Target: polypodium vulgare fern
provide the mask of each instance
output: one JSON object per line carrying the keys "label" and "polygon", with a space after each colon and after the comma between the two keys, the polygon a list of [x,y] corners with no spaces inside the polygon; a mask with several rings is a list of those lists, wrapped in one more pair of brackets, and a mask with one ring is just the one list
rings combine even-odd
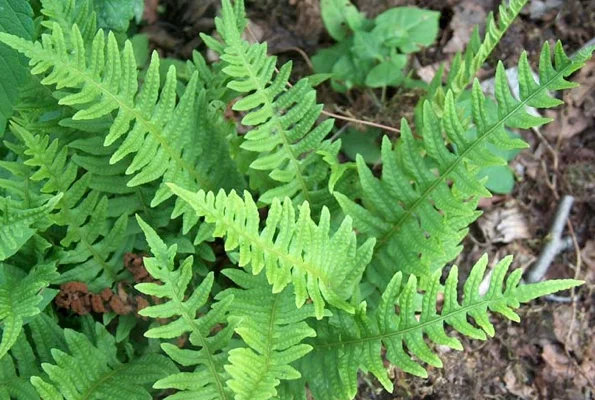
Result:
{"label": "polypodium vulgare fern", "polygon": [[[455,57],[444,83],[440,71],[417,110],[414,130],[404,118],[399,139],[383,138],[378,174],[359,156],[354,164],[342,162],[340,141],[330,137],[333,120],[320,121],[322,112],[309,76],[290,85],[291,63],[276,68],[277,57],[267,55],[267,46],[242,39],[247,22],[243,1],[222,0],[222,15],[215,20],[219,36],[201,36],[221,59],[211,66],[197,52],[186,67],[165,69],[156,51],[145,66],[137,65],[134,45],[124,34],[99,30],[94,0],[41,0],[38,37],[31,41],[0,31],[0,42],[27,56],[32,76],[23,91],[0,147],[0,351],[0,397],[26,399],[135,398],[206,399],[339,399],[355,397],[359,373],[373,373],[387,390],[393,389],[385,367],[387,362],[413,375],[426,376],[426,366],[442,366],[433,345],[462,349],[456,335],[482,340],[495,334],[489,312],[517,321],[514,308],[539,296],[579,285],[580,281],[567,279],[520,286],[520,270],[513,271],[502,287],[511,258],[504,259],[493,268],[487,294],[478,294],[488,261],[484,256],[473,268],[459,299],[456,267],[452,268],[442,284],[443,268],[460,253],[469,225],[478,217],[477,202],[490,193],[476,174],[481,167],[503,163],[489,148],[525,148],[525,142],[510,137],[504,128],[532,128],[550,120],[528,114],[526,108],[548,108],[562,103],[551,93],[575,86],[566,79],[590,57],[592,48],[583,49],[571,60],[557,43],[553,53],[546,43],[540,57],[538,82],[534,81],[526,54],[519,59],[519,99],[513,97],[501,62],[496,69],[497,113],[488,114],[485,96],[474,77],[527,0],[512,0],[501,6],[499,19],[489,16],[483,41],[476,30],[467,51]],[[110,287],[114,298],[133,296],[142,309],[125,319],[108,312],[100,318],[74,316],[50,304],[57,291],[54,285],[75,280],[95,292]],[[131,250],[146,257],[132,270],[123,267],[122,256]],[[472,114],[466,117],[457,99],[471,85]]]}
{"label": "polypodium vulgare fern", "polygon": [[250,167],[257,170],[270,171],[269,175],[274,181],[278,182],[277,186],[264,192],[259,200],[270,204],[274,198],[289,197],[296,200],[297,204],[305,200],[314,206],[325,200],[327,193],[325,182],[328,174],[328,167],[316,153],[321,147],[321,143],[333,127],[333,120],[329,119],[317,125],[317,119],[321,116],[322,105],[316,104],[316,92],[306,77],[288,89],[288,85],[292,66],[291,62],[286,63],[276,72],[276,57],[267,56],[267,43],[251,44],[242,38],[242,33],[245,23],[237,22],[243,20],[243,7],[234,10],[229,0],[222,0],[222,17],[217,19],[218,30],[224,41],[223,46],[202,35],[213,48],[220,50],[224,67],[222,71],[232,79],[226,86],[245,95],[232,106],[234,110],[246,112],[241,123],[252,128],[245,136],[241,148],[261,154],[251,163]]}
{"label": "polypodium vulgare fern", "polygon": [[114,337],[109,334],[103,325],[96,323],[93,341],[83,334],[70,329],[63,330],[68,351],[53,349],[52,354],[56,364],[45,363],[41,365],[49,379],[44,379],[38,376],[31,377],[31,381],[41,398],[48,400],[106,398],[152,399],[149,389],[153,382],[176,371],[173,363],[163,355],[151,354],[132,359],[125,363],[121,362],[117,356],[117,350]]}
{"label": "polypodium vulgare fern", "polygon": [[231,288],[221,293],[218,297],[233,295],[231,310],[232,317],[236,322],[236,331],[249,347],[236,348],[229,351],[229,364],[225,367],[231,377],[227,383],[234,393],[237,400],[253,400],[274,398],[278,395],[277,388],[281,380],[292,380],[300,378],[301,374],[291,364],[312,350],[312,346],[302,343],[305,338],[317,336],[315,332],[305,320],[314,316],[314,308],[312,304],[305,305],[296,312],[294,299],[287,287],[279,293],[273,293],[272,289],[263,276],[255,276],[236,269],[227,269],[222,272],[236,284],[239,288]]}
{"label": "polypodium vulgare fern", "polygon": [[[463,301],[459,303],[457,291],[458,275],[456,265],[450,271],[443,287],[440,281],[441,271],[434,273],[423,295],[421,311],[416,308],[417,280],[413,274],[404,283],[402,273],[396,273],[388,284],[377,309],[368,311],[364,301],[358,306],[355,316],[340,312],[327,320],[318,322],[315,326],[317,337],[308,343],[314,348],[300,363],[299,367],[315,399],[350,399],[355,396],[357,388],[357,373],[359,369],[370,372],[376,376],[387,390],[392,391],[393,385],[386,373],[381,355],[381,348],[386,349],[386,359],[406,372],[423,377],[427,376],[426,370],[410,357],[413,355],[422,362],[438,367],[442,367],[442,362],[427,344],[426,337],[430,342],[462,351],[461,341],[445,333],[446,324],[462,335],[481,340],[496,333],[490,321],[488,311],[496,312],[509,319],[518,322],[520,318],[514,311],[519,305],[551,292],[570,288],[583,283],[572,279],[546,282],[528,285],[519,285],[522,272],[519,268],[509,275],[503,288],[504,279],[512,260],[511,256],[503,259],[494,267],[487,293],[481,296],[478,291],[487,266],[487,255],[476,263],[465,283]],[[439,292],[445,294],[441,310],[437,306]],[[468,317],[472,318],[476,325],[469,323]]]}
{"label": "polypodium vulgare fern", "polygon": [[320,220],[318,224],[311,219],[309,205],[306,201],[299,209],[297,220],[294,207],[288,197],[282,204],[277,198],[273,200],[263,229],[261,231],[258,209],[249,192],[244,192],[244,200],[234,192],[227,196],[222,190],[216,196],[211,192],[200,191],[196,194],[172,185],[172,191],[190,204],[197,214],[216,226],[212,236],[225,238],[225,247],[227,251],[239,250],[239,266],[249,266],[254,275],[264,270],[274,293],[278,293],[291,283],[295,293],[295,306],[301,308],[309,298],[314,304],[316,318],[323,319],[325,302],[348,312],[354,312],[353,308],[346,300],[350,297],[372,255],[374,240],[370,239],[358,247],[355,234],[352,229],[351,218],[347,216],[335,234],[330,234],[330,214],[327,208],[322,209]]}
{"label": "polypodium vulgare fern", "polygon": [[546,108],[559,105],[562,101],[551,96],[549,92],[577,86],[564,79],[581,67],[591,56],[592,48],[580,51],[572,60],[566,56],[560,43],[556,44],[553,65],[549,46],[546,42],[541,52],[539,70],[539,83],[535,82],[525,53],[521,56],[519,64],[519,81],[520,99],[515,99],[511,92],[503,64],[499,62],[496,73],[496,96],[498,107],[498,119],[492,120],[486,111],[485,98],[477,79],[472,86],[472,117],[470,121],[461,116],[456,104],[454,91],[447,91],[441,118],[437,116],[429,100],[423,105],[421,135],[424,141],[416,142],[406,120],[401,123],[401,141],[394,148],[386,138],[382,146],[383,173],[381,179],[376,178],[361,157],[356,160],[363,193],[363,207],[340,193],[334,194],[346,213],[353,216],[355,228],[378,240],[373,262],[369,270],[369,278],[382,288],[394,273],[400,270],[421,277],[427,277],[457,256],[461,249],[460,242],[466,235],[469,224],[477,218],[476,204],[479,198],[491,195],[477,175],[479,169],[487,166],[505,164],[504,160],[487,149],[487,144],[503,149],[523,148],[527,146],[522,140],[511,138],[504,127],[529,129],[547,123],[550,119],[534,116],[527,111],[527,107]]}
{"label": "polypodium vulgare fern", "polygon": [[154,388],[172,388],[182,391],[177,395],[171,395],[171,399],[178,398],[224,399],[229,398],[229,388],[224,385],[225,373],[223,366],[227,358],[226,352],[233,332],[233,324],[229,325],[210,337],[210,333],[216,325],[225,321],[233,296],[229,296],[214,304],[208,314],[198,317],[198,310],[206,304],[212,287],[214,276],[211,272],[186,300],[186,291],[192,278],[193,257],[186,258],[178,269],[174,269],[174,258],[176,254],[176,246],[168,247],[146,223],[139,218],[139,223],[145,234],[155,258],[145,259],[145,265],[149,273],[164,284],[150,283],[142,283],[135,286],[139,291],[160,298],[169,299],[165,303],[151,306],[140,311],[141,315],[154,318],[178,318],[161,326],[152,328],[145,333],[146,337],[165,339],[176,338],[188,333],[190,343],[199,349],[181,349],[171,343],[163,343],[162,348],[171,359],[186,367],[195,367],[194,371],[176,373],[155,382]]}

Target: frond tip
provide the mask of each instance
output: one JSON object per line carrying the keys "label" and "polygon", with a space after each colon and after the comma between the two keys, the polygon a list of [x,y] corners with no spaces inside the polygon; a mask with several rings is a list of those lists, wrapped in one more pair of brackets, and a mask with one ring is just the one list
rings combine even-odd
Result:
{"label": "frond tip", "polygon": [[311,219],[309,204],[304,201],[296,218],[294,206],[288,197],[282,202],[275,197],[269,210],[264,229],[260,230],[260,219],[257,206],[249,193],[245,191],[243,199],[233,191],[228,195],[222,190],[216,196],[211,192],[193,193],[173,185],[168,185],[175,194],[190,204],[199,217],[204,217],[206,222],[215,224],[214,237],[226,237],[225,248],[228,252],[239,248],[239,266],[251,265],[252,274],[259,274],[264,268],[274,293],[280,292],[291,283],[294,287],[297,307],[301,308],[309,297],[313,301],[318,319],[323,318],[325,301],[340,309],[353,313],[354,307],[347,302],[371,258],[375,239],[370,239],[358,247],[356,236],[353,231],[350,217],[346,217],[340,227],[334,234],[330,234],[330,213],[326,207],[322,209],[320,220],[318,224]]}
{"label": "frond tip", "polygon": [[[419,296],[416,277],[412,274],[404,285],[402,272],[396,273],[383,294],[379,307],[372,313],[367,314],[365,302],[360,306],[355,316],[344,314],[335,315],[322,329],[317,329],[318,336],[311,344],[315,349],[302,360],[302,370],[315,399],[354,398],[357,388],[357,373],[359,369],[372,372],[389,392],[393,389],[382,362],[381,347],[386,348],[386,359],[409,374],[426,377],[428,373],[413,357],[434,367],[442,367],[442,362],[425,341],[459,350],[463,348],[459,340],[446,334],[446,324],[462,335],[481,340],[494,335],[494,328],[489,319],[489,311],[498,313],[511,320],[519,322],[519,316],[513,311],[524,303],[541,296],[578,286],[584,282],[571,279],[550,281],[527,285],[520,285],[522,270],[518,269],[511,273],[504,284],[504,279],[513,257],[506,257],[494,267],[488,291],[484,296],[479,293],[479,286],[483,279],[487,264],[487,256],[483,256],[474,266],[464,286],[462,303],[457,298],[458,270],[455,265],[449,273],[444,286],[440,282],[441,272],[437,271],[422,296],[422,311],[417,313],[415,297]],[[437,307],[439,292],[445,293],[443,307]],[[339,365],[338,369],[328,368],[329,365]],[[327,376],[321,381],[320,377],[330,373],[335,376]]]}

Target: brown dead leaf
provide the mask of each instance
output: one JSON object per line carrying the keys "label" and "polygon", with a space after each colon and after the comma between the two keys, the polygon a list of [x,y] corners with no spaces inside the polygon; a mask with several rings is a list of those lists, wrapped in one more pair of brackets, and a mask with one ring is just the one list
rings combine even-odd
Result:
{"label": "brown dead leaf", "polygon": [[508,391],[518,397],[524,399],[532,399],[536,397],[536,393],[535,389],[531,386],[525,383],[528,379],[522,368],[521,364],[516,364],[507,369],[503,379],[504,382]]}
{"label": "brown dead leaf", "polygon": [[487,14],[483,6],[474,0],[465,0],[458,4],[454,8],[454,15],[450,23],[450,27],[453,32],[452,38],[451,38],[443,49],[443,53],[451,53],[462,52],[469,41],[475,25],[480,25],[485,22]]}
{"label": "brown dead leaf", "polygon": [[544,374],[551,379],[569,379],[575,376],[575,372],[572,363],[568,358],[560,346],[550,343],[544,345],[542,355],[542,357],[548,367]]}
{"label": "brown dead leaf", "polygon": [[479,226],[488,242],[495,243],[509,243],[515,240],[531,238],[531,236],[526,217],[523,214],[517,204],[510,205],[493,209],[486,212],[479,221]]}

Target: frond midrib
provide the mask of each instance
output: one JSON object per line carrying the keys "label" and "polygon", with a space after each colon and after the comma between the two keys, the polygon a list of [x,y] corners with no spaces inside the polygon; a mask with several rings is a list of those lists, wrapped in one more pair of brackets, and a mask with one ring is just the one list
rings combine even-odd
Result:
{"label": "frond midrib", "polygon": [[324,283],[326,287],[332,290],[336,285],[330,279],[327,275],[321,272],[317,265],[310,263],[308,263],[301,258],[294,257],[278,249],[274,245],[270,246],[266,241],[262,240],[260,236],[254,237],[244,230],[239,228],[234,224],[229,222],[224,218],[218,218],[217,214],[212,212],[208,207],[200,207],[203,209],[202,214],[209,217],[217,222],[226,226],[228,230],[232,230],[239,235],[245,238],[252,244],[257,246],[262,250],[277,256],[278,259],[284,260],[294,267],[297,267],[304,270],[309,274],[315,277]]}
{"label": "frond midrib", "polygon": [[391,237],[400,230],[402,226],[414,213],[418,207],[426,201],[426,200],[440,184],[444,182],[449,175],[466,157],[478,145],[498,129],[503,126],[506,121],[520,110],[525,108],[530,101],[549,87],[549,85],[562,76],[563,76],[567,69],[573,66],[573,59],[569,63],[544,84],[540,84],[538,89],[525,99],[521,101],[505,116],[480,136],[454,160],[452,164],[433,182],[401,217],[397,221],[391,229],[381,238],[377,241],[376,248],[380,249],[387,245]]}
{"label": "frond midrib", "polygon": [[318,344],[312,346],[318,350],[323,349],[361,344],[369,342],[375,342],[407,334],[419,330],[436,323],[443,322],[447,319],[463,313],[464,315],[468,315],[470,310],[499,303],[508,299],[502,295],[500,297],[493,299],[483,300],[479,302],[465,306],[461,306],[457,309],[447,314],[437,315],[427,321],[421,322],[414,326],[391,332],[360,338],[330,343]]}

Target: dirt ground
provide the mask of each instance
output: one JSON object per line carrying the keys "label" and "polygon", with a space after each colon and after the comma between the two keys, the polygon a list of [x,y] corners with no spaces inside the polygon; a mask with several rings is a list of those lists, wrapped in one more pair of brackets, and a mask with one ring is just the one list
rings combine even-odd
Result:
{"label": "dirt ground", "polygon": [[[515,265],[526,268],[534,262],[542,249],[560,199],[565,195],[573,195],[576,199],[565,233],[568,243],[567,249],[557,256],[548,271],[547,277],[577,277],[587,282],[573,297],[568,293],[566,299],[542,300],[520,310],[523,323],[517,324],[494,318],[498,333],[495,339],[486,342],[468,341],[463,353],[438,349],[444,362],[444,369],[431,369],[429,379],[412,378],[393,368],[395,392],[388,394],[372,379],[362,376],[359,398],[364,399],[595,399],[595,89],[595,61],[591,60],[584,69],[572,78],[582,86],[564,94],[566,105],[546,114],[557,121],[540,130],[519,132],[531,146],[511,163],[518,179],[513,194],[486,199],[479,204],[485,213],[474,225],[457,264],[465,271],[486,251],[493,260],[510,253],[515,255]],[[543,42],[561,39],[567,51],[573,53],[595,37],[595,0],[543,0],[531,2],[503,39],[490,62],[501,58],[507,66],[515,65],[522,48],[526,49],[534,66]],[[318,49],[332,44],[320,18],[319,0],[253,0],[246,3],[254,36],[269,43],[270,52],[294,61],[296,76],[310,73],[309,59]],[[353,2],[371,17],[393,6],[414,5],[441,11],[441,34],[436,44],[417,55],[414,64],[416,72],[422,78],[430,76],[439,62],[449,62],[455,52],[464,48],[473,24],[485,22],[487,13],[497,10],[498,2],[491,0],[362,0]],[[146,0],[146,19],[150,23],[142,29],[149,36],[154,47],[165,55],[187,59],[194,48],[204,49],[197,32],[212,32],[218,3],[214,0]],[[364,120],[395,126],[401,117],[411,117],[418,93],[389,92],[387,103],[380,109],[367,92],[352,92],[348,96],[335,93],[323,84],[319,100],[325,103],[326,110]],[[480,78],[490,78],[494,72],[492,67],[480,72]]]}

